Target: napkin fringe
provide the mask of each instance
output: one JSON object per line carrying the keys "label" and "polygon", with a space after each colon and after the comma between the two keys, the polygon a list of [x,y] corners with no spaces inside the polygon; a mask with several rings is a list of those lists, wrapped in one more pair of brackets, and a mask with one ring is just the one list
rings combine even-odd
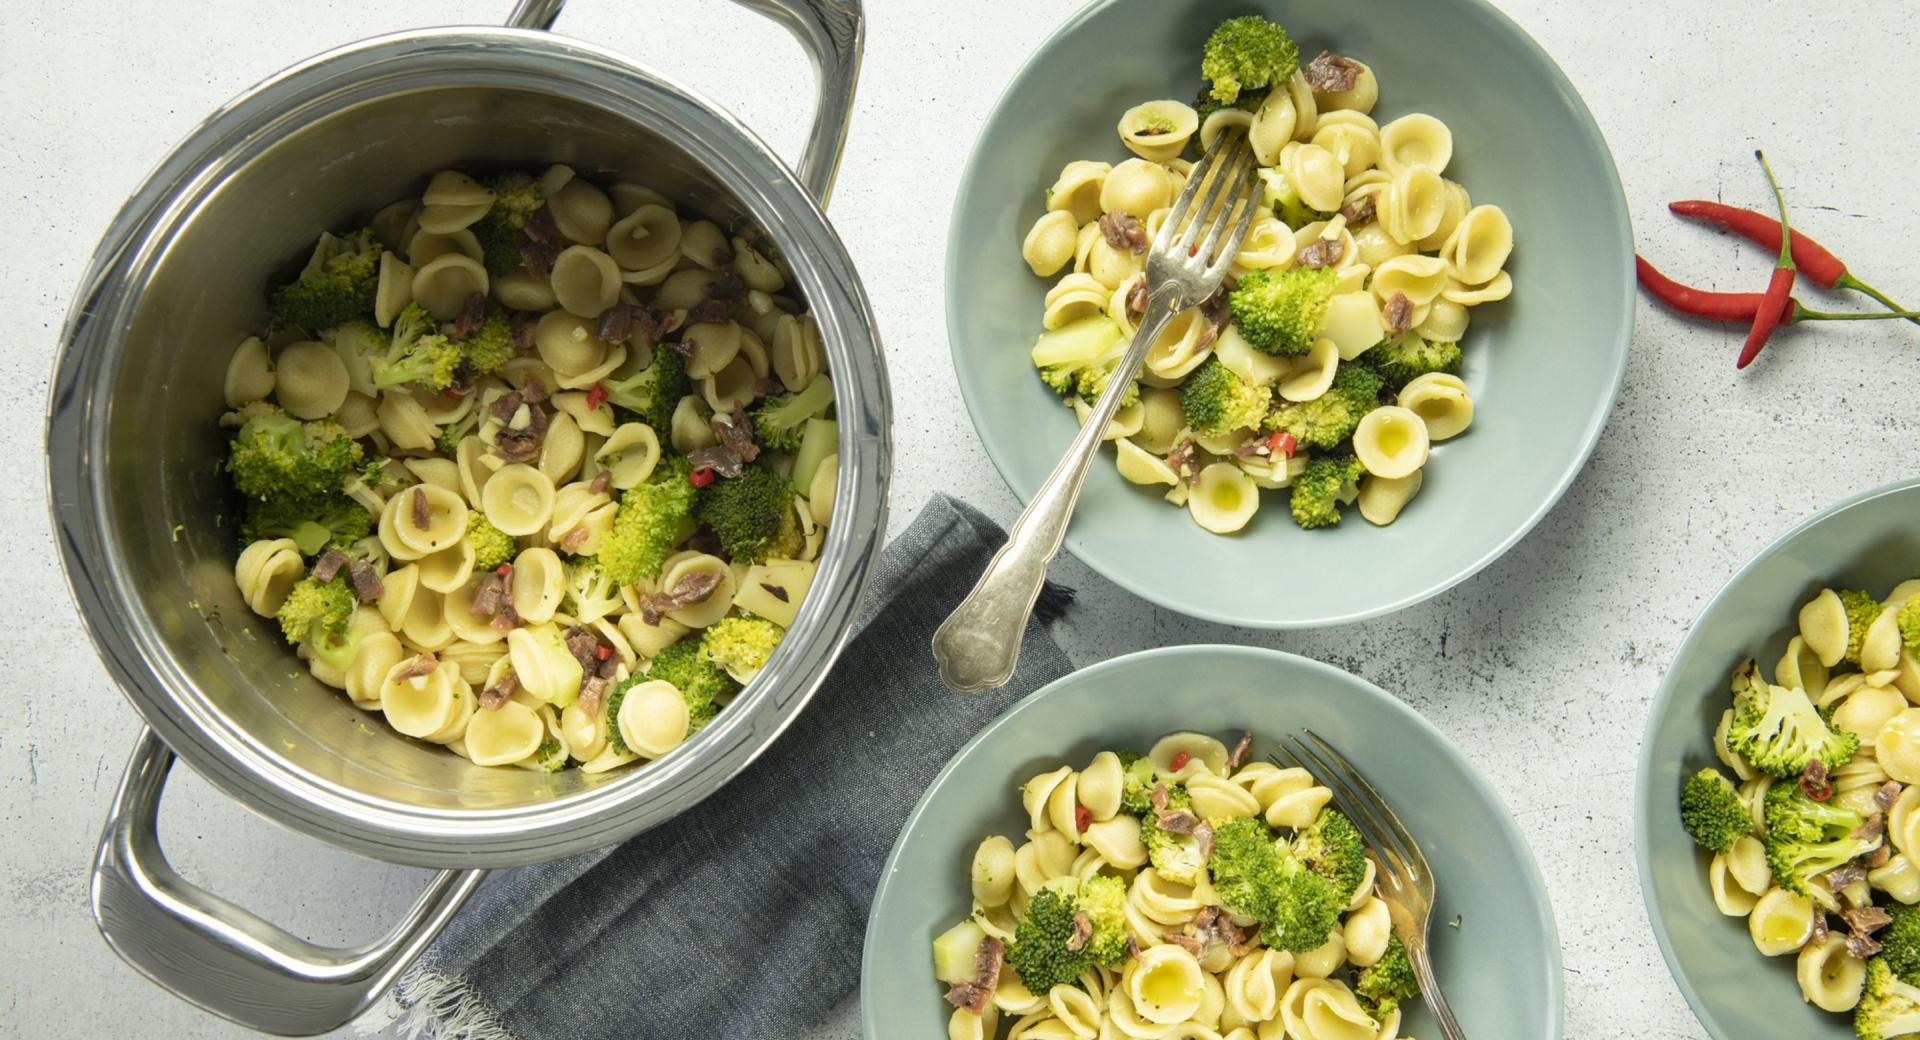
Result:
{"label": "napkin fringe", "polygon": [[429,969],[416,968],[406,973],[392,994],[398,1013],[393,1032],[406,1040],[516,1040],[512,1031],[505,1026],[493,1008],[460,977]]}

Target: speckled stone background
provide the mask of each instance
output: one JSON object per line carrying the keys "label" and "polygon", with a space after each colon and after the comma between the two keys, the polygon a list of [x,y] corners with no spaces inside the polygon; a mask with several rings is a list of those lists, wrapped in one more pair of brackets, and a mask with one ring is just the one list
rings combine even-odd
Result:
{"label": "speckled stone background", "polygon": [[[1632,770],[1647,701],[1690,619],[1739,564],[1788,525],[1836,499],[1914,471],[1920,331],[1901,324],[1791,330],[1744,376],[1731,367],[1738,336],[1685,323],[1642,303],[1624,395],[1593,461],[1558,508],[1514,551],[1456,590],[1388,619],[1310,635],[1272,636],[1201,624],[1147,606],[1066,559],[1055,573],[1083,593],[1060,637],[1083,664],[1145,646],[1223,640],[1281,647],[1344,666],[1402,696],[1452,736],[1501,789],[1545,870],[1565,947],[1568,1036],[1588,1040],[1701,1037],[1651,943],[1630,852]],[[0,444],[17,477],[0,485],[12,614],[0,628],[9,723],[0,740],[0,1034],[33,1038],[244,1035],[163,995],[123,967],[95,935],[86,910],[86,865],[137,721],[91,657],[53,558],[40,469],[42,406],[58,328],[84,261],[121,198],[204,113],[262,76],[320,49],[388,30],[499,18],[509,4],[454,0],[74,0],[66,4],[0,3],[0,193],[10,220],[0,250],[0,377],[15,405],[0,414]],[[1507,0],[1501,4],[1561,62],[1596,114],[1622,170],[1641,246],[1674,274],[1720,288],[1758,288],[1769,258],[1665,215],[1664,200],[1705,194],[1751,205],[1767,201],[1749,151],[1764,144],[1793,193],[1803,223],[1884,288],[1920,300],[1912,199],[1920,196],[1920,143],[1898,112],[1914,89],[1912,29],[1885,4],[1839,0],[1780,24],[1711,0],[1633,0],[1603,5]],[[941,304],[941,241],[962,155],[1004,80],[1078,0],[873,0],[862,92],[832,215],[863,272],[887,340],[896,404],[895,532],[934,489],[948,490],[1009,521],[1018,506],[979,451],[950,370]],[[359,941],[376,934],[416,893],[421,873],[362,861],[278,831],[177,773],[161,830],[183,873],[321,942]],[[787,155],[796,153],[812,83],[799,50],[776,29],[719,0],[575,0],[560,28],[635,55],[730,107]],[[792,1036],[850,1040],[858,1031],[852,1009]]]}

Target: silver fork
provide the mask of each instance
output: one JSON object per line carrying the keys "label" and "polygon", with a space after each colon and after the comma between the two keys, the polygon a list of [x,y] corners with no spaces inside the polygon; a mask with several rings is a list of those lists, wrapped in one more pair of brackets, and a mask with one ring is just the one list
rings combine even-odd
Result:
{"label": "silver fork", "polygon": [[[1103,393],[1068,450],[1010,530],[1007,544],[993,557],[973,589],[933,635],[932,648],[943,682],[957,693],[972,693],[1005,685],[1014,671],[1028,618],[1045,579],[1048,563],[1058,553],[1091,460],[1097,454],[1122,393]],[[1115,389],[1127,387],[1137,375],[1153,342],[1175,314],[1204,300],[1218,290],[1250,224],[1257,200],[1251,183],[1252,153],[1244,134],[1234,130],[1196,166],[1149,249],[1144,272],[1149,296],[1134,338],[1107,385]],[[1207,190],[1197,207],[1193,204],[1203,185]]]}
{"label": "silver fork", "polygon": [[1272,759],[1279,765],[1303,767],[1332,792],[1334,805],[1353,822],[1367,846],[1376,868],[1376,882],[1397,934],[1405,947],[1425,1003],[1437,1021],[1445,1040],[1465,1040],[1465,1035],[1450,1010],[1435,978],[1428,946],[1428,935],[1435,895],[1435,882],[1427,861],[1416,842],[1375,788],[1334,748],[1310,729],[1304,734],[1319,750],[1297,737],[1286,737]]}

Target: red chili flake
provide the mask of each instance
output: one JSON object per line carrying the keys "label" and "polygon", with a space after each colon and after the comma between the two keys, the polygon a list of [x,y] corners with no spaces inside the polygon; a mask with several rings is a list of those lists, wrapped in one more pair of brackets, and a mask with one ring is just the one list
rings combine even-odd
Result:
{"label": "red chili flake", "polygon": [[1182,750],[1173,756],[1169,764],[1170,771],[1177,772],[1184,768],[1191,760],[1192,756],[1188,751]]}
{"label": "red chili flake", "polygon": [[1298,443],[1292,434],[1282,431],[1275,433],[1272,437],[1270,447],[1270,454],[1290,459],[1295,453],[1298,447]]}
{"label": "red chili flake", "polygon": [[612,655],[612,648],[605,644],[601,644],[595,647],[594,655],[597,661],[607,661]]}
{"label": "red chili flake", "polygon": [[696,488],[702,488],[711,484],[716,478],[716,471],[711,467],[700,467],[691,471],[689,475],[689,483]]}
{"label": "red chili flake", "polygon": [[450,386],[442,390],[440,393],[443,398],[450,400],[458,400],[464,396],[463,392],[459,388]]}
{"label": "red chili flake", "polygon": [[1076,804],[1074,812],[1075,827],[1077,832],[1084,832],[1092,821],[1091,811],[1086,806]]}
{"label": "red chili flake", "polygon": [[607,400],[608,392],[602,383],[596,382],[589,391],[586,397],[586,405],[589,410],[596,410]]}
{"label": "red chili flake", "polygon": [[502,563],[496,567],[495,572],[498,576],[505,577],[511,576],[512,566],[510,563]]}

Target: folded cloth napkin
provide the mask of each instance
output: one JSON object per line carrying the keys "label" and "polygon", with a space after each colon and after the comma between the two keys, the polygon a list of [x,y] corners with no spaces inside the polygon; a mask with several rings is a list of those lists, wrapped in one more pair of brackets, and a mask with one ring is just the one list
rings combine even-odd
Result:
{"label": "folded cloth napkin", "polygon": [[1005,534],[971,507],[936,494],[912,525],[883,552],[853,637],[821,689],[784,735],[755,763],[688,813],[611,849],[491,875],[395,990],[403,1035],[431,1040],[627,1040],[695,1036],[750,1040],[790,1036],[794,1026],[821,1019],[856,988],[865,926],[884,859],[919,794],[962,744],[1021,697],[1072,668],[1045,628],[1071,600],[1071,591],[1049,585],[1029,626],[1018,670],[1007,687],[965,698],[943,688],[929,650],[930,634],[973,583]]}

